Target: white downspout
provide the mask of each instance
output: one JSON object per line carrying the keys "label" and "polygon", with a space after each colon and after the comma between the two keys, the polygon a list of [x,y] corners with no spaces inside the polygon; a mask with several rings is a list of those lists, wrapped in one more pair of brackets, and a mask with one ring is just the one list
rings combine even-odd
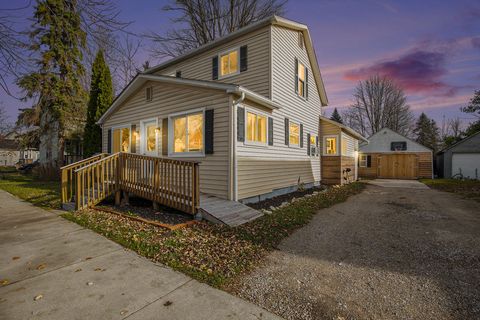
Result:
{"label": "white downspout", "polygon": [[241,91],[241,95],[239,99],[233,101],[233,132],[232,136],[233,138],[232,144],[233,148],[232,160],[233,166],[233,200],[236,201],[238,200],[238,190],[237,167],[237,106],[244,101],[245,97],[245,93]]}

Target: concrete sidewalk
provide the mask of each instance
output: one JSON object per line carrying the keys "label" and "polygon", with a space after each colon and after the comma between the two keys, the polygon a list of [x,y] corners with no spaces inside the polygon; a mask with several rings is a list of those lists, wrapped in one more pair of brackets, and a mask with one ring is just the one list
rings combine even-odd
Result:
{"label": "concrete sidewalk", "polygon": [[87,229],[58,217],[55,213],[35,207],[3,191],[0,191],[0,319],[189,319],[280,319],[257,306],[192,279],[183,274],[152,262]]}
{"label": "concrete sidewalk", "polygon": [[389,179],[377,179],[373,180],[366,180],[367,183],[374,185],[382,187],[391,188],[397,188],[418,189],[424,189],[428,190],[429,188],[428,186],[424,184],[417,180],[409,180]]}

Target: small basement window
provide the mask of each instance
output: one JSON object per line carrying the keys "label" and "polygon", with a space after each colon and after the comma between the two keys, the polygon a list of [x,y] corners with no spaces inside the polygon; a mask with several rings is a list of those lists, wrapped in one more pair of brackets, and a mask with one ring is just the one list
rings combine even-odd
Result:
{"label": "small basement window", "polygon": [[147,87],[146,90],[145,94],[146,96],[146,101],[152,101],[153,97],[153,87]]}

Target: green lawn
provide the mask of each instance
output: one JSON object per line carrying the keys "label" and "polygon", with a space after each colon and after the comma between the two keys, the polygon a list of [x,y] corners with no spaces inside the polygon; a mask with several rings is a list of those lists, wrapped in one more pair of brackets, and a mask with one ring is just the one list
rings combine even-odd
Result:
{"label": "green lawn", "polygon": [[443,191],[450,192],[458,194],[464,198],[469,199],[475,200],[480,202],[480,180],[471,180],[449,179],[422,179],[421,181],[430,187],[436,189]]}
{"label": "green lawn", "polygon": [[32,203],[37,206],[47,209],[60,209],[60,182],[56,181],[40,181],[35,179],[31,174],[13,173],[0,173],[0,189],[4,190],[20,198]]}

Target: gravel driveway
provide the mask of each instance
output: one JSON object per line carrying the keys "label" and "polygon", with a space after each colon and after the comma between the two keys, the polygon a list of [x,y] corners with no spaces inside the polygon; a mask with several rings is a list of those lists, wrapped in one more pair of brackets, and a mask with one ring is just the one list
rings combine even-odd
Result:
{"label": "gravel driveway", "polygon": [[315,217],[307,226],[299,230],[281,244],[278,250],[269,255],[265,264],[243,279],[233,289],[239,295],[287,319],[480,319],[480,208],[479,203],[458,198],[454,195],[428,189],[388,188],[370,185],[364,192],[351,198],[346,202],[321,211]]}

